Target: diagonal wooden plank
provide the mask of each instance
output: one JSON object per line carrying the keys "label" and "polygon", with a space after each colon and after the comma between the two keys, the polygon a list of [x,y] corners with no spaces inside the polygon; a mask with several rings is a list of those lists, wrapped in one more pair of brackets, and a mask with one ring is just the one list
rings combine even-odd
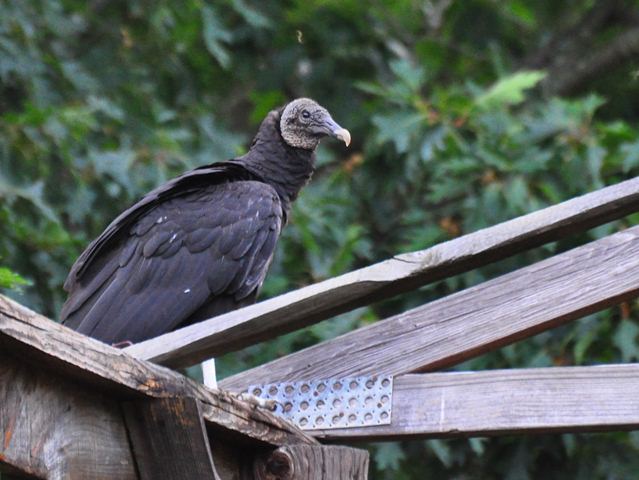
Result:
{"label": "diagonal wooden plank", "polygon": [[316,443],[312,438],[269,412],[241,401],[226,392],[208,389],[176,372],[151,363],[133,358],[119,350],[73,331],[44,317],[5,297],[0,294],[0,352],[13,354],[44,369],[51,369],[54,373],[84,384],[93,386],[117,399],[191,397],[198,400],[208,427],[227,432],[232,431],[247,441],[278,446],[290,443]]}
{"label": "diagonal wooden plank", "polygon": [[381,440],[415,438],[445,438],[459,436],[483,436],[501,434],[630,430],[639,428],[639,364],[580,367],[556,367],[550,368],[420,374],[411,374],[395,377],[391,425],[318,431],[312,433],[319,438],[334,440]]}
{"label": "diagonal wooden plank", "polygon": [[223,380],[219,386],[232,390],[241,390],[252,384],[294,381],[333,377],[368,375],[392,375],[443,368],[598,310],[602,309],[639,294],[639,227],[634,227],[433,302]]}
{"label": "diagonal wooden plank", "polygon": [[560,238],[580,232],[639,210],[639,178],[635,178],[482,230],[466,235],[421,251],[399,255],[389,260],[324,281],[251,306],[204,321],[129,347],[126,351],[136,357],[175,367],[190,365],[300,328],[363,305],[402,293],[434,281],[478,267]]}

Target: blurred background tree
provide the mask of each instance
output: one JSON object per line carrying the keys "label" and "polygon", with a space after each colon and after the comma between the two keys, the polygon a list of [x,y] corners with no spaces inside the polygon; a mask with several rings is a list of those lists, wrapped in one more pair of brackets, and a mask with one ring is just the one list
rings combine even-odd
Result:
{"label": "blurred background tree", "polygon": [[[55,318],[64,299],[62,283],[75,257],[117,214],[154,186],[185,170],[242,153],[265,112],[295,96],[313,96],[354,134],[351,150],[328,143],[320,149],[317,174],[296,205],[290,226],[286,229],[262,296],[269,297],[403,252],[420,249],[639,174],[639,2],[627,0],[400,0],[392,2],[348,0],[186,1],[104,0],[0,0],[0,289],[29,306]],[[632,433],[418,441],[369,445],[374,458],[371,479],[453,478],[458,479],[629,479],[639,472],[639,435]],[[632,302],[462,364],[461,369],[525,367],[639,360],[637,305]],[[638,222],[635,216],[516,257],[222,358],[218,366],[222,377],[511,270]]]}

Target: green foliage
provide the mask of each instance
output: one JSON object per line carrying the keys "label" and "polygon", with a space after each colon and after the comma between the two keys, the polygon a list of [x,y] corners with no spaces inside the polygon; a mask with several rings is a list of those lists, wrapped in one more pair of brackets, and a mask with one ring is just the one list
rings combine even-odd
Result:
{"label": "green foliage", "polygon": [[533,71],[529,72],[518,72],[500,80],[496,83],[487,91],[476,98],[475,103],[478,108],[487,109],[518,104],[524,101],[524,91],[535,87],[546,75],[544,72],[538,72]]}
{"label": "green foliage", "polygon": [[[262,294],[266,298],[407,251],[420,249],[639,174],[639,133],[637,129],[636,90],[623,71],[609,75],[611,88],[588,88],[573,98],[544,97],[542,85],[553,78],[550,71],[529,68],[520,60],[544,48],[547,37],[590,10],[594,2],[526,2],[521,0],[452,2],[439,15],[436,2],[361,2],[353,0],[299,0],[256,3],[242,0],[167,2],[80,2],[73,0],[0,2],[0,279],[0,286],[19,300],[54,318],[64,299],[62,283],[77,254],[120,212],[145,192],[183,170],[243,153],[257,124],[269,110],[296,96],[314,96],[353,132],[353,146],[347,151],[329,140],[320,147],[317,173],[294,207]],[[638,436],[622,433],[372,444],[375,478],[395,479],[448,478],[632,478],[637,469]],[[639,357],[637,305],[633,302],[514,344],[460,365],[459,370],[634,361]],[[637,223],[637,215],[486,267],[221,358],[217,367],[224,376],[343,333]]]}
{"label": "green foliage", "polygon": [[629,362],[639,359],[639,346],[637,343],[637,336],[639,333],[639,326],[635,323],[625,319],[619,323],[613,337],[613,344],[619,349],[623,362]]}
{"label": "green foliage", "polygon": [[28,285],[30,283],[19,275],[13,272],[9,269],[5,267],[0,267],[0,288],[12,289],[16,289],[20,286]]}

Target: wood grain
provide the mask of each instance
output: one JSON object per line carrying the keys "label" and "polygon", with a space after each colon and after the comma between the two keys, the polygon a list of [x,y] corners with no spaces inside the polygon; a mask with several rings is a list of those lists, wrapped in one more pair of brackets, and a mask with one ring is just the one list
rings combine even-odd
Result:
{"label": "wood grain", "polygon": [[639,210],[639,177],[452,240],[421,251],[399,255],[389,260],[318,283],[257,304],[204,321],[129,347],[126,351],[136,357],[171,366],[187,366],[294,330],[312,324],[357,307],[414,289],[425,284],[485,265],[514,254],[610,221]]}
{"label": "wood grain", "polygon": [[146,399],[122,403],[132,448],[140,475],[140,480],[168,480],[203,479],[220,480],[214,465],[208,438],[197,400],[190,398],[164,398],[162,399]]}
{"label": "wood grain", "polygon": [[285,446],[258,458],[255,463],[254,470],[254,480],[366,480],[368,476],[369,455],[367,451],[348,447],[328,446],[291,445]]}
{"label": "wood grain", "polygon": [[41,479],[98,480],[110,480],[115,478],[125,480],[137,479],[134,460],[130,452],[126,431],[118,403],[99,392],[82,390],[73,382],[40,370],[8,355],[3,351],[0,355],[0,461],[13,467],[17,470]]}
{"label": "wood grain", "polygon": [[639,428],[639,364],[569,367],[419,374],[411,374],[395,377],[391,425],[313,432],[320,438],[335,441],[420,438],[444,438],[462,436],[482,436],[502,434],[543,433],[562,433],[588,431],[613,431]]}
{"label": "wood grain", "polygon": [[204,418],[209,428],[235,433],[239,436],[255,442],[277,446],[296,442],[316,443],[311,437],[267,411],[252,406],[223,391],[208,389],[176,372],[154,364],[136,359],[119,350],[73,331],[48,319],[5,297],[0,294],[0,351],[9,352],[52,372],[57,376],[65,377],[108,393],[115,399],[121,400],[143,398],[193,397],[200,402]]}
{"label": "wood grain", "polygon": [[394,375],[418,371],[431,371],[455,364],[499,347],[636,296],[639,292],[639,227],[634,227],[433,302],[233,376],[220,382],[220,387],[231,390],[242,390],[251,384],[256,384],[361,375]]}

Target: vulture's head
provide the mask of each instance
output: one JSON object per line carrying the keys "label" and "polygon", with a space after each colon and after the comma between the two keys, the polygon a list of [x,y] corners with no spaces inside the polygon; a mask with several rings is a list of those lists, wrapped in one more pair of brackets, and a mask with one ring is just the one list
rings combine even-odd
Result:
{"label": "vulture's head", "polygon": [[283,138],[287,144],[293,147],[311,150],[316,148],[321,138],[327,136],[332,136],[342,141],[348,146],[351,140],[350,132],[335,122],[328,111],[313,100],[306,98],[299,98],[287,104],[282,111],[280,122],[280,130]]}

